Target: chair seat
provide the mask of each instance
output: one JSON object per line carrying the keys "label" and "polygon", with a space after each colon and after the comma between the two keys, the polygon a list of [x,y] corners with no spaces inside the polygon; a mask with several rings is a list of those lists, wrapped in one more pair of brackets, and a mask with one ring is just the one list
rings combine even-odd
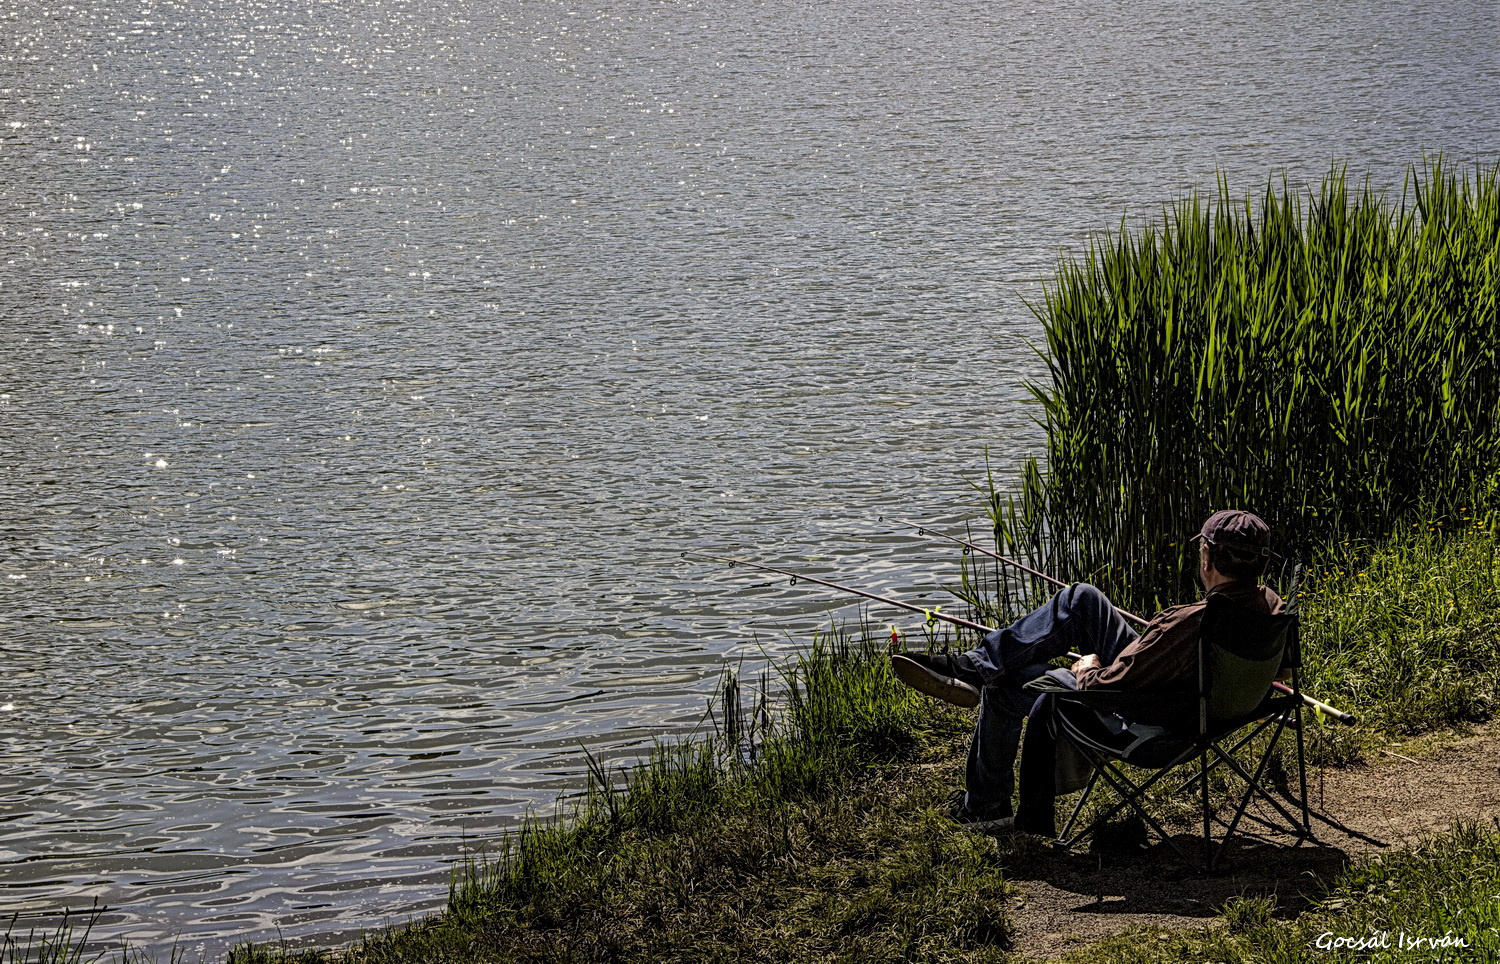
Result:
{"label": "chair seat", "polygon": [[1174,735],[1168,728],[1131,722],[1116,714],[1097,710],[1062,696],[1057,702],[1054,720],[1067,737],[1084,746],[1138,767],[1156,769],[1173,765],[1195,751],[1195,741]]}

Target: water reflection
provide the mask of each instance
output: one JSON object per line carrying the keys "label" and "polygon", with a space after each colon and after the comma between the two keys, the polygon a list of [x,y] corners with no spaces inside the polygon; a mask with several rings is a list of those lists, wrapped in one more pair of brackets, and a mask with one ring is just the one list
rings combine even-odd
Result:
{"label": "water reflection", "polygon": [[827,597],[681,562],[682,548],[733,549],[924,599],[940,599],[951,556],[873,520],[896,508],[946,523],[973,515],[985,443],[1002,478],[1038,441],[1022,382],[1039,375],[1028,308],[1059,249],[1225,169],[1247,187],[1283,164],[1297,180],[1342,157],[1390,183],[1423,148],[1494,157],[1500,72],[1493,4],[1366,3],[1356,8],[1063,3],[1022,13],[973,2],[844,5],[333,0],[324,3],[22,0],[0,11],[0,332],[1,516],[0,905],[34,915],[107,902],[99,937],[216,954],[235,941],[385,923],[442,901],[449,861],[578,785],[580,743],[618,761],[695,722],[725,660],[781,651],[826,619]]}

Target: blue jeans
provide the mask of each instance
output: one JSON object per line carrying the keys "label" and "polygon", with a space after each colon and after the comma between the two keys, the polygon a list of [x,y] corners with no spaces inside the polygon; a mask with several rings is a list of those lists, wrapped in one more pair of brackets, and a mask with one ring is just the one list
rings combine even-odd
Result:
{"label": "blue jeans", "polygon": [[999,808],[1009,812],[1014,784],[1014,767],[1024,719],[1036,700],[1036,694],[1022,689],[1024,684],[1046,672],[1051,661],[1072,651],[1097,655],[1106,666],[1138,636],[1100,590],[1088,584],[1075,584],[1057,592],[1048,602],[1010,625],[986,635],[980,647],[966,654],[984,679],[980,709],[966,764],[966,806],[974,813]]}

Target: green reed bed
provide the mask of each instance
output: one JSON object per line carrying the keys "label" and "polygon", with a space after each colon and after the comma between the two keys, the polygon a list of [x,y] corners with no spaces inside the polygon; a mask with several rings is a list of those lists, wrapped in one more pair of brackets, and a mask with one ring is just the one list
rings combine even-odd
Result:
{"label": "green reed bed", "polygon": [[1045,461],[1030,463],[1017,494],[992,493],[991,506],[1002,548],[1025,553],[1046,570],[1093,581],[1141,608],[1190,595],[1187,537],[1211,510],[1228,506],[1252,508],[1271,523],[1292,558],[1347,539],[1376,538],[1419,518],[1456,518],[1464,506],[1493,507],[1500,459],[1500,191],[1495,164],[1460,174],[1435,161],[1410,171],[1402,195],[1390,198],[1335,172],[1305,194],[1272,185],[1257,197],[1236,201],[1223,181],[1213,203],[1194,195],[1172,206],[1153,224],[1096,237],[1082,261],[1063,262],[1037,311],[1045,330],[1049,382],[1033,387],[1049,437]]}

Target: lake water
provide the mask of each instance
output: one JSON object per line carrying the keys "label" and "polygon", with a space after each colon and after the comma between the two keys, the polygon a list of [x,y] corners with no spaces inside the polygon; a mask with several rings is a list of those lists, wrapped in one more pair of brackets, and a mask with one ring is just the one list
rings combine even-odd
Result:
{"label": "lake water", "polygon": [[0,915],[42,928],[63,909],[105,904],[96,939],[211,958],[241,940],[295,939],[395,922],[442,905],[450,861],[578,786],[584,748],[617,762],[696,724],[721,672],[793,650],[842,600],[680,559],[682,549],[727,550],[937,602],[954,556],[877,521],[890,512],[950,523],[977,517],[986,451],[1002,480],[1041,445],[1023,383],[1042,374],[1028,307],[1060,253],[1225,171],[1240,194],[1280,171],[1300,185],[1339,161],[1387,186],[1427,150],[1464,163],[1500,157],[1500,6],[1487,2],[1093,3],[455,0],[10,0],[0,11],[0,260]]}

